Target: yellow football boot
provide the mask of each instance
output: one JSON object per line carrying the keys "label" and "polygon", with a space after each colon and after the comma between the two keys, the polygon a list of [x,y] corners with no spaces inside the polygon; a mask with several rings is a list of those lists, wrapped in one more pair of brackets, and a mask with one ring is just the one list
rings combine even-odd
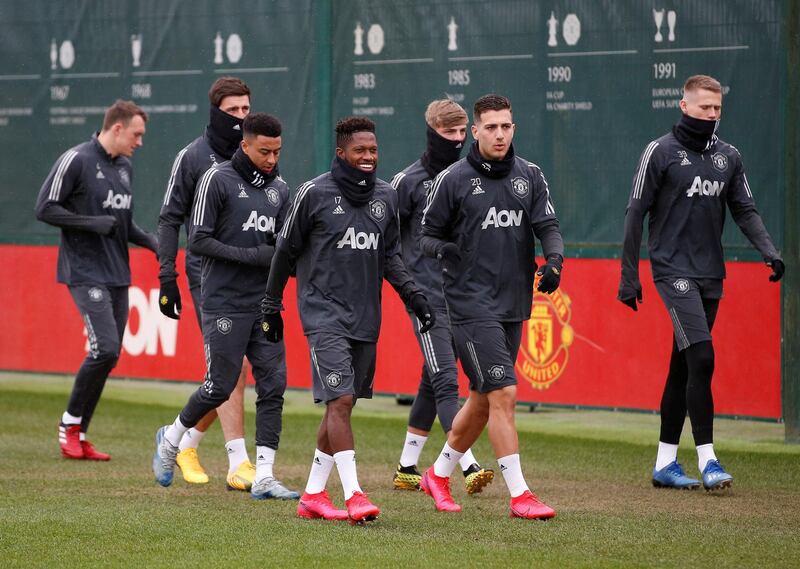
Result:
{"label": "yellow football boot", "polygon": [[422,476],[418,471],[416,465],[405,467],[398,465],[393,478],[393,486],[395,489],[416,491],[420,489],[420,481]]}
{"label": "yellow football boot", "polygon": [[227,489],[249,492],[250,491],[255,478],[256,470],[255,466],[248,460],[243,462],[242,462],[234,472],[228,474],[227,479]]}
{"label": "yellow football boot", "polygon": [[180,467],[183,478],[187,483],[194,484],[204,484],[209,482],[209,478],[203,468],[200,464],[196,448],[187,448],[177,454],[176,461],[177,465]]}
{"label": "yellow football boot", "polygon": [[476,494],[481,492],[483,488],[492,482],[494,477],[494,471],[490,469],[485,469],[474,462],[468,469],[464,471],[465,481],[465,485],[468,495]]}

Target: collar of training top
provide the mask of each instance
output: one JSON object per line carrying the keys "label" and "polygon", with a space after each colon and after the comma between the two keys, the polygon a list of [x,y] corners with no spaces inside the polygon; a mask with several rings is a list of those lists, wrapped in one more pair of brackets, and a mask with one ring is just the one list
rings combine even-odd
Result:
{"label": "collar of training top", "polygon": [[509,149],[505,157],[501,160],[489,160],[482,157],[479,151],[478,145],[478,141],[474,141],[471,145],[467,156],[467,160],[473,167],[478,172],[490,178],[497,179],[506,177],[510,172],[513,166],[515,158],[515,153],[513,143],[509,145]]}
{"label": "collar of training top", "polygon": [[434,178],[442,171],[460,158],[461,151],[464,145],[464,141],[457,141],[449,140],[440,135],[436,130],[427,125],[427,144],[426,149],[421,158],[421,163],[423,167],[430,176]]}
{"label": "collar of training top", "polygon": [[351,165],[347,162],[337,156],[334,159],[331,165],[331,173],[334,179],[343,196],[352,204],[358,206],[364,205],[369,202],[373,195],[376,181],[376,175],[375,171],[367,173]]}
{"label": "collar of training top", "polygon": [[699,153],[710,149],[717,141],[716,131],[719,125],[719,120],[705,120],[691,117],[684,114],[678,123],[673,127],[672,131],[675,137],[681,144],[694,151]]}
{"label": "collar of training top", "polygon": [[250,159],[241,148],[236,150],[231,159],[231,165],[240,176],[254,187],[260,188],[270,183],[279,175],[277,162],[270,172],[259,169]]}

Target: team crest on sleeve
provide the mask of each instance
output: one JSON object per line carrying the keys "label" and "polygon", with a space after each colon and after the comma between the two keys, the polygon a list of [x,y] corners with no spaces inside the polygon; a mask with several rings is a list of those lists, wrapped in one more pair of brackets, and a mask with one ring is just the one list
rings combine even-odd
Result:
{"label": "team crest on sleeve", "polygon": [[527,196],[529,192],[529,185],[528,180],[522,177],[516,177],[511,180],[512,188],[513,192],[519,197],[523,198]]}
{"label": "team crest on sleeve", "polygon": [[334,371],[329,373],[326,377],[326,382],[330,388],[336,388],[340,386],[342,382],[342,377],[341,373],[337,371]]}
{"label": "team crest on sleeve", "polygon": [[375,220],[379,222],[385,218],[386,212],[386,205],[384,201],[379,199],[377,199],[370,202],[370,209],[369,213],[371,217]]}
{"label": "team crest on sleeve", "polygon": [[229,318],[225,317],[221,317],[217,319],[216,323],[218,331],[223,334],[226,335],[231,331],[232,327],[232,322]]}
{"label": "team crest on sleeve", "polygon": [[269,204],[275,207],[279,205],[280,200],[278,191],[273,187],[268,187],[265,191]]}
{"label": "team crest on sleeve", "polygon": [[712,163],[715,168],[721,172],[727,170],[728,165],[728,161],[727,156],[719,152],[712,155]]}
{"label": "team crest on sleeve", "polygon": [[690,284],[688,280],[683,278],[681,278],[672,283],[677,293],[683,295],[687,293],[690,289]]}
{"label": "team crest on sleeve", "polygon": [[103,299],[103,290],[97,287],[93,287],[88,290],[88,294],[89,298],[92,302],[101,302]]}

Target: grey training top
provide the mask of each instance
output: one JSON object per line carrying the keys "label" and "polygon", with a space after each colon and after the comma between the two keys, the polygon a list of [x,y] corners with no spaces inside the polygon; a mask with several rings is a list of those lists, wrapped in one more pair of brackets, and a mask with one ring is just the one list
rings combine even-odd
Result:
{"label": "grey training top", "polygon": [[[300,186],[277,243],[279,254],[285,254],[296,266],[298,307],[305,334],[328,332],[356,340],[373,342],[377,340],[381,322],[381,302],[383,278],[387,279],[406,303],[419,291],[403,265],[400,254],[396,191],[386,182],[377,178],[373,195],[368,204],[356,206],[344,199],[331,173],[328,172]],[[268,295],[267,301],[274,307],[281,300]]]}
{"label": "grey training top", "polygon": [[262,188],[254,187],[237,173],[229,161],[208,170],[198,185],[191,217],[192,229],[189,240],[189,248],[193,254],[202,255],[202,278],[201,291],[203,312],[208,314],[241,312],[259,313],[269,272],[269,262],[275,248],[267,244],[268,232],[277,233],[283,225],[289,206],[289,188],[280,176]]}
{"label": "grey training top", "polygon": [[[55,163],[40,190],[36,205],[37,219],[62,228],[57,267],[57,281],[69,285],[102,284],[108,286],[129,286],[130,280],[128,241],[155,251],[157,245],[154,237],[141,229],[133,222],[132,169],[130,161],[124,155],[112,159],[94,135],[91,139],[64,152]],[[111,235],[106,235],[114,221],[116,226]]]}
{"label": "grey training top", "polygon": [[[225,161],[225,159],[217,155],[210,146],[205,135],[194,140],[177,154],[172,167],[159,217],[159,253],[160,267],[159,278],[164,281],[177,278],[175,262],[178,249],[180,226],[185,225],[188,237],[191,226],[190,217],[197,184],[202,176],[209,168]],[[187,250],[185,269],[190,287],[200,286],[201,272],[201,258]]]}
{"label": "grey training top", "polygon": [[480,321],[516,322],[530,319],[535,267],[535,238],[541,240],[544,255],[563,254],[563,243],[547,183],[539,167],[516,156],[509,175],[499,179],[490,178],[477,170],[464,158],[452,165],[437,176],[422,219],[423,249],[429,256],[434,256],[441,243],[448,241],[456,243],[463,256],[458,266],[444,274],[444,291],[452,324]]}
{"label": "grey training top", "polygon": [[718,139],[708,150],[698,153],[682,145],[671,132],[649,143],[642,154],[634,178],[625,220],[622,271],[623,282],[634,284],[639,282],[638,266],[644,214],[649,213],[649,231],[648,246],[654,280],[676,277],[723,279],[725,275],[724,254],[721,239],[727,206],[740,229],[767,261],[780,258],[758,213],[738,149]]}

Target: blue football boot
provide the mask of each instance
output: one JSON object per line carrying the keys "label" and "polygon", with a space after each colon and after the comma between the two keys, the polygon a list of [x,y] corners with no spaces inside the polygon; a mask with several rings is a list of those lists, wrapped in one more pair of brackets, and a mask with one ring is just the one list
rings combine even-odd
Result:
{"label": "blue football boot", "polygon": [[708,461],[702,473],[703,485],[706,491],[712,491],[725,489],[732,487],[733,477],[725,471],[717,459]]}
{"label": "blue football boot", "polygon": [[682,467],[676,460],[659,470],[654,469],[653,474],[652,483],[654,487],[663,488],[690,489],[694,490],[700,487],[700,480],[687,477]]}
{"label": "blue football boot", "polygon": [[163,426],[157,431],[155,441],[155,450],[152,462],[152,466],[156,481],[161,485],[165,487],[171,484],[173,479],[174,467],[176,463],[176,459],[179,449],[168,441],[164,436],[168,426]]}

